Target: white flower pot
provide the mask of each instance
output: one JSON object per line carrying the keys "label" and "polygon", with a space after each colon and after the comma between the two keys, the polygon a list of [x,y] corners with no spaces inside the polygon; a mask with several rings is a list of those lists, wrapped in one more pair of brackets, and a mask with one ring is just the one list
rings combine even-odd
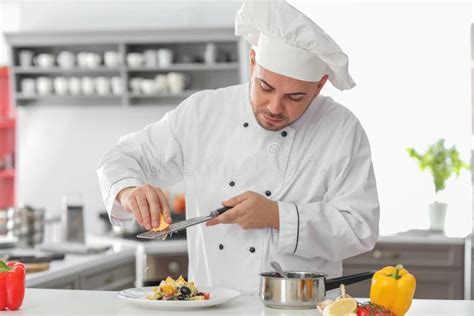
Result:
{"label": "white flower pot", "polygon": [[430,230],[435,231],[444,231],[446,218],[447,209],[447,205],[448,204],[444,203],[435,202],[429,205],[430,217]]}

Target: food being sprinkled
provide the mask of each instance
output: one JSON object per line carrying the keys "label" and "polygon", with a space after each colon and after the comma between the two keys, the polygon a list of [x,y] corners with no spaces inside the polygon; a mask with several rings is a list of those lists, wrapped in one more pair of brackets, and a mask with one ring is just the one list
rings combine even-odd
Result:
{"label": "food being sprinkled", "polygon": [[152,231],[157,232],[159,232],[165,230],[171,224],[169,224],[166,222],[162,213],[160,213],[160,222],[158,227],[154,228],[152,228]]}
{"label": "food being sprinkled", "polygon": [[210,296],[209,292],[200,292],[196,287],[193,282],[188,282],[181,276],[175,280],[168,276],[166,280],[162,281],[158,287],[153,289],[153,294],[146,297],[149,300],[182,300],[186,301],[195,300],[209,300]]}

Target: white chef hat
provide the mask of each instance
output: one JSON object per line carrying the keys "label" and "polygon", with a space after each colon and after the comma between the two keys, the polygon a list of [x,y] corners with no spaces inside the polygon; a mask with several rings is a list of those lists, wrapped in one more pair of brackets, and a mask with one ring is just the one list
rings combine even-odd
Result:
{"label": "white chef hat", "polygon": [[330,36],[325,33],[321,28],[304,14],[282,0],[244,0],[243,4],[237,13],[235,20],[235,34],[246,38],[256,49],[256,60],[259,65],[273,72],[304,81],[317,82],[327,73],[330,81],[338,90],[351,89],[355,84],[348,72],[348,57]]}

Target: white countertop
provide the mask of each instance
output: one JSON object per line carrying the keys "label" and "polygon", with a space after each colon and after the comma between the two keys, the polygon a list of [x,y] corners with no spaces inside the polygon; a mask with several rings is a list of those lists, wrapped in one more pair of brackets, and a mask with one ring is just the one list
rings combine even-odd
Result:
{"label": "white countertop", "polygon": [[118,242],[110,242],[106,243],[93,241],[94,244],[106,244],[111,246],[111,249],[103,253],[86,255],[79,255],[67,254],[63,260],[56,260],[51,262],[48,270],[34,273],[28,273],[26,277],[26,287],[32,287],[68,276],[83,272],[93,266],[99,267],[104,266],[110,263],[115,263],[123,260],[124,261],[135,257],[136,249]]}
{"label": "white countertop", "polygon": [[[246,315],[250,316],[255,315],[261,316],[272,315],[320,315],[315,309],[309,310],[281,310],[266,308],[261,302],[259,296],[242,296],[231,302],[218,306],[188,311],[178,311],[147,309],[140,308],[123,301],[117,297],[117,292],[95,291],[63,290],[27,289],[23,305],[20,310],[6,313],[10,316],[23,316],[78,315],[192,315]],[[470,316],[474,315],[474,301],[434,300],[414,300],[411,308],[407,314],[412,316],[423,315],[443,315]]]}
{"label": "white countertop", "polygon": [[454,245],[452,244],[462,245],[464,244],[468,236],[464,237],[450,237],[446,236],[442,233],[436,233],[430,232],[426,230],[412,230],[408,232],[403,232],[391,235],[383,236],[385,235],[380,235],[377,241],[379,243],[395,243],[418,244],[447,244]]}
{"label": "white countertop", "polygon": [[91,267],[98,267],[105,266],[110,263],[114,263],[127,260],[131,258],[136,258],[137,266],[137,280],[143,282],[143,272],[145,268],[145,256],[148,255],[187,253],[187,245],[185,239],[180,239],[164,241],[159,240],[144,242],[124,239],[116,237],[100,236],[89,236],[87,240],[88,244],[95,245],[110,245],[111,249],[104,253],[87,255],[77,255],[67,254],[64,260],[51,261],[49,270],[41,272],[27,274],[26,279],[26,287],[36,287],[46,282],[50,282],[56,280],[85,271]]}
{"label": "white countertop", "polygon": [[[91,266],[104,266],[110,263],[128,259],[135,257],[137,266],[137,286],[143,284],[143,271],[145,271],[146,261],[146,256],[152,255],[183,254],[187,253],[187,244],[185,239],[172,239],[164,241],[158,240],[144,242],[136,240],[130,240],[117,237],[107,236],[98,236],[94,235],[87,238],[88,244],[97,245],[107,244],[112,246],[112,249],[102,254],[86,255],[66,255],[65,260],[55,261],[51,262],[49,270],[42,272],[28,274],[26,281],[28,287],[34,287],[43,283],[59,279],[63,277],[79,273]],[[451,244],[464,243],[464,238],[448,238],[442,235],[419,236],[397,235],[390,236],[381,236],[378,241],[385,243],[434,243],[438,244],[449,243]]]}

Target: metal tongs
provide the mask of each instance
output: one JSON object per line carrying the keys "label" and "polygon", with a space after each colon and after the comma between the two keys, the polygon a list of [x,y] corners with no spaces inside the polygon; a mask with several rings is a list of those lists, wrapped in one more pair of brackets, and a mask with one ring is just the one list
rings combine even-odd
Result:
{"label": "metal tongs", "polygon": [[155,231],[151,230],[137,235],[138,238],[150,239],[159,238],[159,237],[164,241],[168,235],[172,235],[174,233],[185,229],[192,226],[205,222],[222,214],[231,207],[222,207],[210,212],[209,216],[204,216],[196,217],[186,220],[171,224],[165,229],[161,231]]}

